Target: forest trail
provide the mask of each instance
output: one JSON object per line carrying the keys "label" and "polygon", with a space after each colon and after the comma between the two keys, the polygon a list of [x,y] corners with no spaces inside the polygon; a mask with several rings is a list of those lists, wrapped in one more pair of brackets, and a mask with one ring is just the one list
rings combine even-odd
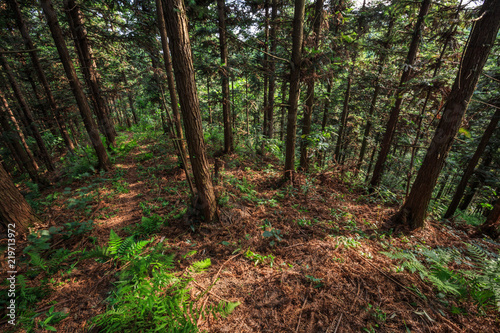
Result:
{"label": "forest trail", "polygon": [[[77,219],[81,222],[92,219],[95,225],[88,236],[68,239],[54,237],[54,243],[75,250],[107,245],[111,229],[124,238],[137,228],[144,218],[161,218],[165,225],[153,233],[153,244],[161,243],[175,254],[175,269],[183,275],[193,262],[210,259],[211,265],[207,270],[192,275],[190,294],[200,308],[215,305],[222,300],[241,303],[228,318],[199,320],[199,328],[212,332],[360,332],[364,330],[371,332],[458,332],[465,331],[494,332],[500,328],[494,312],[478,315],[464,315],[478,312],[472,301],[456,302],[451,298],[439,299],[432,286],[422,281],[418,275],[399,270],[398,262],[381,253],[415,248],[415,246],[464,248],[464,242],[479,244],[496,252],[500,246],[469,237],[466,232],[453,230],[449,226],[435,222],[428,223],[426,228],[410,235],[396,234],[382,229],[383,223],[394,211],[394,207],[369,202],[362,192],[351,190],[332,172],[306,176],[298,174],[293,184],[283,184],[277,162],[265,157],[265,162],[234,154],[223,158],[224,167],[216,186],[220,207],[220,223],[209,224],[199,221],[199,217],[187,210],[188,191],[184,173],[177,165],[170,143],[156,143],[146,136],[136,136],[129,132],[122,136],[114,170],[57,187],[41,194],[42,198],[55,192],[62,193],[53,204],[60,208],[44,210],[49,225],[59,225]],[[51,277],[49,286],[53,293],[36,306],[45,311],[54,303],[57,311],[66,311],[71,315],[56,325],[59,332],[82,332],[89,328],[88,320],[105,311],[107,298],[116,280],[117,267],[110,261],[99,264],[93,259],[85,259],[73,271]],[[453,316],[449,310],[452,305],[463,313]],[[43,273],[31,283],[40,283]],[[443,300],[449,303],[449,307],[443,306]],[[75,199],[84,203],[75,205]]]}

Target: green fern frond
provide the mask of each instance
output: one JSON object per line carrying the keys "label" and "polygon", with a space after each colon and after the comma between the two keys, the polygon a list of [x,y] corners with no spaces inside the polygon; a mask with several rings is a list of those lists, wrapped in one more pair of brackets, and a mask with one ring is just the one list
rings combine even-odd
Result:
{"label": "green fern frond", "polygon": [[197,273],[204,271],[209,267],[211,266],[211,262],[210,258],[206,258],[206,259],[199,261],[195,262],[190,266],[190,270]]}
{"label": "green fern frond", "polygon": [[110,236],[108,244],[108,250],[109,254],[114,255],[116,255],[121,246],[123,242],[123,239],[114,232],[114,230],[110,230]]}

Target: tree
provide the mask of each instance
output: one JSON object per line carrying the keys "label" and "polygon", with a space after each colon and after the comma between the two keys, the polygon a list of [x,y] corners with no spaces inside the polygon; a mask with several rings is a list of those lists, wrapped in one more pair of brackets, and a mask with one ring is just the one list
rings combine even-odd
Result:
{"label": "tree", "polygon": [[229,77],[228,54],[225,18],[225,0],[217,0],[219,23],[219,43],[220,47],[221,69],[222,102],[223,110],[224,136],[224,153],[231,153],[234,148],[231,118],[231,107],[229,99]]}
{"label": "tree", "polygon": [[33,65],[39,80],[42,84],[50,107],[52,111],[64,142],[69,151],[74,151],[74,145],[70,138],[66,128],[66,124],[60,113],[56,102],[46,76],[40,63],[37,52],[26,27],[18,4],[16,0],[8,0],[9,5],[10,5],[15,16],[16,22],[24,41],[27,50],[32,50],[29,54],[31,58]]}
{"label": "tree", "polygon": [[28,227],[32,224],[41,221],[36,216],[29,205],[19,191],[6,171],[0,162],[0,223],[6,228],[11,230],[20,231],[21,234],[26,234],[28,231]]}
{"label": "tree", "polygon": [[304,22],[305,0],[295,0],[295,6],[293,24],[293,30],[292,41],[293,39],[291,60],[289,100],[287,128],[284,176],[287,179],[291,179],[292,175],[295,170],[295,152],[296,134],[297,118],[298,102],[300,95],[300,73],[302,57],[303,28]]}
{"label": "tree", "polygon": [[446,212],[443,217],[446,218],[450,218],[455,212],[458,207],[461,200],[463,196],[468,182],[473,174],[478,162],[480,158],[483,154],[497,126],[500,119],[500,107],[495,113],[491,119],[490,122],[484,132],[479,144],[478,145],[474,154],[470,160],[466,168],[458,185],[452,200],[448,207]]}
{"label": "tree", "polygon": [[87,36],[87,32],[83,23],[83,15],[79,7],[74,0],[64,0],[64,5],[73,36],[76,49],[80,61],[83,74],[91,95],[95,113],[96,114],[101,131],[106,138],[109,145],[114,146],[116,143],[116,132],[108,111],[107,106],[102,95],[102,91],[100,81],[100,76],[97,70],[92,50]]}
{"label": "tree", "polygon": [[107,171],[111,168],[111,163],[98,132],[97,126],[92,117],[92,114],[80,82],[78,78],[65,43],[63,35],[58,23],[56,14],[50,0],[41,0],[41,5],[46,18],[60,58],[79,108],[86,129],[98,159],[100,168]]}
{"label": "tree", "polygon": [[[307,171],[309,167],[309,156],[308,152],[309,140],[309,136],[311,132],[311,125],[313,108],[315,97],[314,93],[315,88],[316,64],[312,63],[311,77],[308,83],[307,96],[302,123],[302,133],[300,143],[300,167],[305,171]],[[313,24],[313,48],[317,49],[319,44],[321,27],[323,19],[323,0],[316,0],[315,7],[315,12]]]}
{"label": "tree", "polygon": [[196,87],[187,20],[184,4],[182,0],[165,0],[165,13],[167,32],[170,39],[170,47],[172,54],[172,59],[178,94],[184,97],[180,100],[180,104],[186,132],[186,136],[191,163],[198,195],[199,202],[206,221],[213,221],[216,217],[217,211],[216,200],[209,169],[209,166],[205,151],[205,147],[199,102]]}
{"label": "tree", "polygon": [[423,227],[428,206],[439,175],[469,103],[494,42],[500,26],[500,2],[496,0],[486,0],[480,10],[478,19],[474,23],[454,84],[445,104],[442,116],[436,129],[432,140],[407,199],[399,211],[393,218],[396,223],[406,224],[412,228]]}
{"label": "tree", "polygon": [[[162,48],[163,48],[163,55],[167,78],[167,86],[168,86],[174,123],[176,131],[179,149],[180,158],[181,164],[183,159],[187,157],[186,149],[183,137],[183,133],[178,104],[177,95],[175,89],[175,84],[169,47],[168,44],[168,39],[165,24],[164,12],[162,4],[162,0],[156,0],[158,28],[160,32]],[[186,165],[183,165],[187,174],[188,170]]]}
{"label": "tree", "polygon": [[405,86],[409,80],[413,71],[412,70],[416,57],[421,37],[421,32],[425,17],[429,10],[431,4],[431,0],[423,0],[420,9],[417,21],[415,25],[407,57],[404,66],[399,85],[396,92],[396,100],[386,125],[386,131],[383,137],[380,150],[371,181],[370,182],[370,191],[371,191],[380,184],[385,164],[395,132],[406,87]]}
{"label": "tree", "polygon": [[[45,165],[49,171],[55,171],[54,167],[44,141],[41,135],[30,108],[19,85],[16,80],[8,63],[4,57],[0,54],[0,63],[3,67],[11,86],[15,96],[20,106],[24,116],[26,119],[32,134],[36,142],[39,149]],[[0,46],[0,52],[4,50]]]}

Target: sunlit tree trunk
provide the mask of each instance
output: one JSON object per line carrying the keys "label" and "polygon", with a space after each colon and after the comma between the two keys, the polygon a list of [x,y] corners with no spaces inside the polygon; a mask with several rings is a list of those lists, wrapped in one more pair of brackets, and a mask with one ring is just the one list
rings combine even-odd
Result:
{"label": "sunlit tree trunk", "polygon": [[286,150],[284,172],[284,177],[290,180],[295,169],[295,152],[296,134],[297,118],[298,102],[300,95],[300,69],[302,58],[303,26],[304,22],[305,0],[295,0],[295,6],[293,24],[293,38],[291,62],[290,85],[287,128],[286,146]]}
{"label": "sunlit tree trunk", "polygon": [[494,0],[485,0],[479,14],[478,20],[474,22],[458,73],[444,108],[443,114],[437,127],[429,148],[407,199],[398,213],[394,216],[394,220],[399,223],[406,224],[412,228],[423,227],[430,199],[437,180],[451,146],[460,126],[461,122],[494,42],[500,26],[500,1]]}
{"label": "sunlit tree trunk", "polygon": [[92,117],[92,113],[70,57],[68,50],[65,43],[63,35],[58,23],[56,14],[50,0],[41,0],[42,9],[45,15],[60,58],[79,108],[85,127],[89,136],[98,159],[100,168],[107,171],[111,169],[111,164],[105,148],[101,140],[97,126]]}
{"label": "sunlit tree trunk", "polygon": [[195,182],[202,211],[206,221],[212,221],[216,218],[217,212],[217,207],[215,195],[210,174],[208,160],[206,156],[200,109],[196,86],[188,28],[187,18],[184,5],[182,0],[165,0],[165,10],[166,26],[169,38],[177,90],[179,94],[184,97],[180,100],[180,104],[186,132],[186,136]]}

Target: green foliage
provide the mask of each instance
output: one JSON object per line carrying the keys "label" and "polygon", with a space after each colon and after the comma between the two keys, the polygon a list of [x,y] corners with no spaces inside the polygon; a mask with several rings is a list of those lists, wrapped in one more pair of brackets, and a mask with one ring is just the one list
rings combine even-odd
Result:
{"label": "green foliage", "polygon": [[[270,230],[265,230],[262,235],[265,238],[272,238],[279,242],[283,241],[282,240],[282,235],[280,230],[278,229],[273,228]],[[273,239],[270,243],[271,247],[275,245],[275,241]]]}
{"label": "green foliage", "polygon": [[249,249],[245,252],[244,256],[250,260],[254,262],[255,266],[256,266],[260,263],[269,263],[270,267],[273,267],[275,256],[271,255],[272,254],[266,255],[261,255],[252,251]]}
{"label": "green foliage", "polygon": [[[389,253],[390,252],[381,252],[390,258],[400,260],[402,269],[407,269],[412,273],[418,272],[422,280],[428,281],[434,285],[439,292],[451,295],[460,299],[471,298],[481,307],[494,305],[500,312],[500,262],[495,254],[490,260],[488,253],[477,245],[467,244],[467,251],[470,257],[464,255],[456,249],[449,249],[441,248],[433,249],[421,248],[417,251],[413,252],[406,251]],[[462,270],[451,269],[451,264],[466,265],[472,269]]]}
{"label": "green foliage", "polygon": [[[115,232],[111,230],[108,246],[105,252],[124,263],[125,268],[120,274],[119,279],[116,283],[117,289],[108,299],[109,307],[107,311],[93,319],[93,324],[98,327],[100,332],[198,332],[197,324],[198,318],[210,315],[215,318],[219,315],[223,317],[231,313],[239,303],[234,303],[222,301],[216,306],[209,306],[204,309],[197,308],[189,297],[189,291],[187,287],[190,279],[179,277],[173,270],[173,254],[165,255],[160,243],[148,251],[143,251],[145,246],[152,241],[143,241],[135,242],[132,236],[124,239],[118,236]],[[208,258],[192,264],[189,271],[194,272],[200,272],[206,269],[212,264]]]}

